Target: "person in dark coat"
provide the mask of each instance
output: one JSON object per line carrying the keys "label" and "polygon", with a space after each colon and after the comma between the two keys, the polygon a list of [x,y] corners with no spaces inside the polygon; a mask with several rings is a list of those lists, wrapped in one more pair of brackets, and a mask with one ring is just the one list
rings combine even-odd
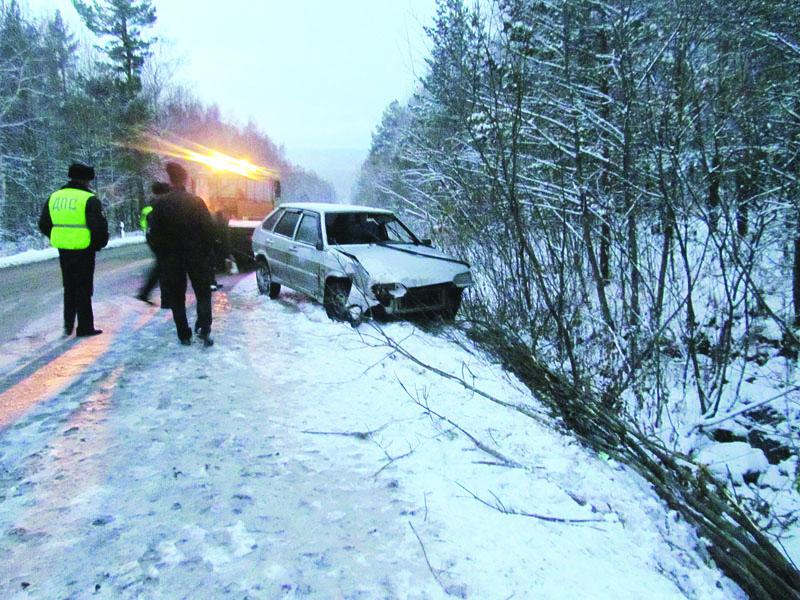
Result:
{"label": "person in dark coat", "polygon": [[[152,304],[149,298],[152,291],[160,283],[160,265],[161,261],[159,255],[153,249],[150,240],[149,226],[150,214],[160,198],[171,190],[169,184],[158,181],[153,183],[151,188],[153,196],[150,204],[143,209],[141,226],[145,232],[147,242],[154,254],[154,260],[151,266],[146,279],[136,296],[136,298],[148,304]],[[162,292],[161,308],[170,308],[164,300]]]}
{"label": "person in dark coat", "polygon": [[223,273],[227,272],[227,261],[230,254],[230,238],[228,222],[229,218],[225,209],[220,209],[213,214],[213,218],[215,226],[215,236],[211,275],[212,279],[212,291],[216,291],[224,287],[216,280],[216,273]]}
{"label": "person in dark coat", "polygon": [[185,305],[188,275],[195,295],[197,316],[195,331],[207,347],[214,343],[210,336],[212,320],[211,299],[211,266],[209,261],[213,251],[214,235],[214,222],[202,198],[187,192],[186,187],[188,176],[186,171],[178,162],[169,162],[165,167],[170,180],[171,191],[160,199],[149,216],[150,245],[161,260],[161,276],[162,296],[171,308],[179,340],[184,346],[191,343],[192,331],[188,324]]}
{"label": "person in dark coat", "polygon": [[109,239],[108,222],[103,214],[101,202],[88,186],[95,176],[94,168],[77,162],[68,167],[69,182],[51,195],[43,207],[38,224],[41,232],[49,238],[52,246],[58,248],[64,292],[64,335],[71,335],[77,322],[76,336],[83,337],[98,335],[103,331],[95,328],[92,301],[96,252],[105,247]]}

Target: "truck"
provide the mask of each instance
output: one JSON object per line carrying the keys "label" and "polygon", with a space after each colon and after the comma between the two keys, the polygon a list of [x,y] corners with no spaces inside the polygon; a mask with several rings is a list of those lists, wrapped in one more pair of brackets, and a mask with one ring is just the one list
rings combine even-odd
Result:
{"label": "truck", "polygon": [[240,271],[250,270],[255,266],[251,241],[253,233],[262,220],[274,209],[281,192],[280,180],[273,175],[263,172],[245,175],[226,170],[219,170],[203,167],[193,173],[192,182],[192,192],[203,199],[225,238],[230,255]]}

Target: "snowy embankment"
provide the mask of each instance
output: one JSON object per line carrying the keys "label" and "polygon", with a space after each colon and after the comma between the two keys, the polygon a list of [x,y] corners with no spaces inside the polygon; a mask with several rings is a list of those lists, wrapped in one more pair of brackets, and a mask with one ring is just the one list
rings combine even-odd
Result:
{"label": "snowy embankment", "polygon": [[507,402],[537,405],[524,388],[474,350],[402,323],[354,328],[327,320],[321,306],[286,291],[276,302],[258,296],[252,274],[233,290],[215,295],[215,347],[179,346],[169,314],[126,297],[94,306],[98,322],[109,334],[78,342],[62,357],[61,372],[77,373],[76,378],[16,422],[0,436],[0,598],[351,598],[596,599],[687,598],[730,600],[744,597],[738,588],[708,564],[695,534],[662,504],[641,478],[617,463],[596,457],[553,429],[546,416],[536,420],[495,404],[453,379],[444,378],[391,350],[387,336],[423,363],[464,380],[471,387]]}
{"label": "snowy embankment", "polygon": [[[16,244],[10,244],[5,249],[0,243],[0,268],[23,265],[50,259],[58,258],[58,249],[53,247],[48,247],[41,249],[30,249],[19,251]],[[144,243],[144,234],[141,232],[136,232],[123,237],[119,237],[109,240],[108,247],[117,247],[130,244],[139,244]],[[7,249],[11,254],[3,255]],[[47,238],[42,237],[46,244]]]}

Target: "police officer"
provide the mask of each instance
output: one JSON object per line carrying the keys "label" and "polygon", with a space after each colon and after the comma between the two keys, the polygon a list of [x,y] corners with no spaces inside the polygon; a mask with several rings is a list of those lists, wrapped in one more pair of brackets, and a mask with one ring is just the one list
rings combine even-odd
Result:
{"label": "police officer", "polygon": [[64,292],[64,335],[71,335],[74,329],[77,337],[95,336],[103,332],[95,328],[92,305],[93,285],[96,252],[106,246],[109,238],[108,223],[102,211],[101,202],[89,188],[89,183],[95,176],[93,167],[74,162],[68,169],[69,182],[49,197],[42,210],[39,221],[39,230],[49,238],[52,246],[58,248]]}
{"label": "police officer", "polygon": [[211,296],[211,265],[209,261],[214,243],[214,225],[211,215],[202,199],[186,190],[188,175],[185,169],[177,162],[168,162],[166,168],[170,181],[171,191],[158,200],[149,216],[150,245],[161,261],[161,275],[162,297],[166,299],[171,309],[179,340],[184,345],[191,344],[192,330],[188,324],[185,305],[188,275],[195,295],[197,316],[195,330],[205,346],[210,346],[214,343],[210,336],[212,319]]}

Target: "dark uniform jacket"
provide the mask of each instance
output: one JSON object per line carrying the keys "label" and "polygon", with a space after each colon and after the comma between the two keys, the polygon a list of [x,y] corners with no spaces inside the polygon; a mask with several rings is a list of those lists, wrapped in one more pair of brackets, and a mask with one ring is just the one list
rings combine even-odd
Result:
{"label": "dark uniform jacket", "polygon": [[160,198],[148,217],[149,229],[148,240],[154,252],[159,255],[179,255],[187,257],[208,257],[213,247],[215,235],[214,222],[203,200],[183,189],[176,189]]}
{"label": "dark uniform jacket", "polygon": [[[71,250],[70,252],[98,251],[107,245],[109,238],[108,222],[102,212],[102,206],[100,201],[96,196],[92,196],[87,200],[86,209],[86,223],[91,235],[90,247],[85,250]],[[41,232],[49,238],[53,227],[52,219],[49,208],[49,198],[43,206],[38,225]],[[60,189],[71,188],[91,192],[87,187],[75,181],[71,181]]]}

